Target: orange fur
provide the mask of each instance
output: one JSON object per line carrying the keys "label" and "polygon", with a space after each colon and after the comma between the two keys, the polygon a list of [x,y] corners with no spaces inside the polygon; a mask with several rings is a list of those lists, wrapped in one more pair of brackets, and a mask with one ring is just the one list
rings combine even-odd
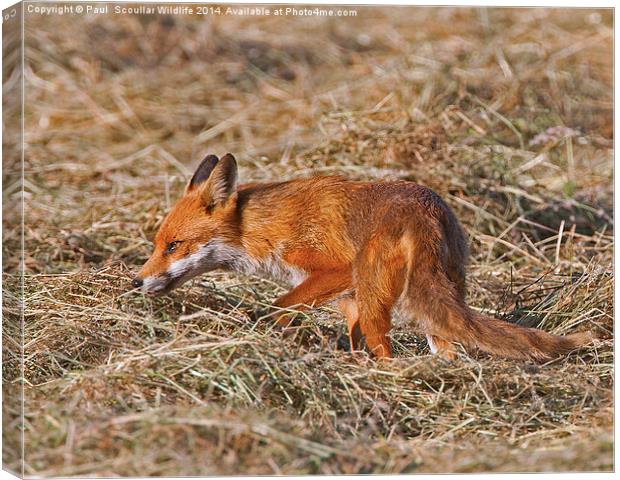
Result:
{"label": "orange fur", "polygon": [[[220,160],[211,155],[205,159],[186,188],[185,194],[168,214],[155,238],[155,251],[139,273],[135,283],[150,293],[167,292],[193,276],[219,267],[254,273],[267,273],[291,282],[295,287],[274,302],[279,309],[310,308],[335,300],[347,318],[352,350],[358,349],[362,339],[377,358],[391,357],[389,336],[392,310],[397,302],[413,323],[426,334],[433,349],[446,358],[455,358],[453,342],[511,358],[547,359],[569,352],[592,339],[586,333],[563,337],[551,335],[540,330],[518,326],[474,312],[465,303],[466,267],[468,252],[465,236],[454,215],[442,199],[428,188],[409,182],[354,182],[338,177],[322,177],[273,183],[236,185],[237,172],[235,159],[228,154]],[[289,319],[280,316],[278,322],[285,326]]]}

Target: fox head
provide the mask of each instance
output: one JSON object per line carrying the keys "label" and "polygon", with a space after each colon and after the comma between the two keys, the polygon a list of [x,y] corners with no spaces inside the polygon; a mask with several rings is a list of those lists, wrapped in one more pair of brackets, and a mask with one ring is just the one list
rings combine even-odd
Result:
{"label": "fox head", "polygon": [[185,193],[166,216],[154,240],[154,251],[132,282],[134,287],[141,288],[144,293],[153,295],[166,293],[192,278],[213,269],[229,267],[235,258],[236,248],[222,240],[236,237],[233,229],[236,204],[237,163],[230,153],[219,159],[214,155],[208,155],[201,163],[185,188]]}

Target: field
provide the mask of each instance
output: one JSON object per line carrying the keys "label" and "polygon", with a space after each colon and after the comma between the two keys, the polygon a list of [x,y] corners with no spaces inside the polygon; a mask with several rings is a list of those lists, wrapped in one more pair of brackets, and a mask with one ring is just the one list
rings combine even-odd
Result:
{"label": "field", "polygon": [[[4,467],[31,476],[77,476],[475,472],[611,471],[613,467],[613,14],[611,10],[359,7],[355,18],[127,15],[26,17],[23,332],[20,328],[19,104],[5,99],[3,215],[4,320]],[[235,154],[243,182],[339,173],[353,179],[406,179],[430,186],[448,202],[466,229],[471,247],[468,302],[474,308],[502,319],[560,334],[591,330],[600,338],[592,346],[545,364],[504,360],[469,351],[450,363],[430,355],[424,337],[397,327],[391,332],[397,358],[385,364],[337,349],[346,322],[328,306],[303,314],[299,335],[284,338],[269,323],[252,320],[253,310],[274,300],[285,288],[269,279],[214,271],[161,298],[148,298],[130,288],[131,276],[149,256],[155,231],[205,153]],[[5,34],[4,95],[19,87],[18,54],[8,53],[17,40]],[[20,463],[20,339],[23,334],[24,464]]]}

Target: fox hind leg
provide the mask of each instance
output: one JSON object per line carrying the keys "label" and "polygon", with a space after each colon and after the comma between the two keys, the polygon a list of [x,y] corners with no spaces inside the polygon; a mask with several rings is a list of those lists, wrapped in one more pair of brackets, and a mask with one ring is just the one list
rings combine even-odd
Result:
{"label": "fox hind leg", "polygon": [[447,360],[452,361],[456,359],[456,353],[453,344],[447,340],[437,336],[433,335],[426,335],[427,341],[432,354],[436,354],[442,358]]}
{"label": "fox hind leg", "polygon": [[395,245],[393,239],[375,238],[370,240],[357,259],[355,270],[356,303],[358,308],[360,333],[364,338],[369,351],[377,358],[390,358],[392,354],[390,341],[387,335],[391,327],[391,315],[393,307],[403,289],[405,274],[405,261],[398,247],[391,249],[385,249],[385,245]]}
{"label": "fox hind leg", "polygon": [[[392,305],[388,302],[384,302],[380,300],[366,298],[360,305],[360,322],[359,320],[360,333],[364,338],[369,351],[377,358],[391,358],[392,352],[390,341],[387,335],[391,327],[391,309]],[[365,294],[363,287],[358,292],[358,298]]]}

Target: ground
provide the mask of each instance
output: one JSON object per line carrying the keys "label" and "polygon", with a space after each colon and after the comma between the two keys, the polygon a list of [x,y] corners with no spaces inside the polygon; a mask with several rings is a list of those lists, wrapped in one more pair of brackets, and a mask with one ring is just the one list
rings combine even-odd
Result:
{"label": "ground", "polygon": [[[477,9],[383,7],[358,9],[357,18],[326,18],[128,15],[27,17],[25,46],[24,327],[20,332],[20,200],[19,103],[5,95],[4,176],[4,466],[31,476],[68,476],[448,472],[609,471],[613,468],[613,192],[612,11],[579,9]],[[271,280],[214,271],[162,298],[147,298],[130,288],[131,277],[150,254],[154,231],[205,153],[236,155],[243,182],[339,173],[353,179],[407,179],[430,186],[450,204],[466,230],[471,246],[468,301],[473,308],[503,319],[560,334],[590,330],[600,338],[592,346],[545,364],[500,359],[465,351],[452,363],[430,356],[424,339],[406,328],[392,330],[396,359],[386,365],[336,348],[346,324],[336,311],[325,307],[302,315],[303,334],[283,338],[269,323],[252,320],[251,312],[285,291]],[[19,88],[17,41],[5,27],[5,93]],[[25,463],[20,463],[19,407],[20,337],[23,333]]]}

